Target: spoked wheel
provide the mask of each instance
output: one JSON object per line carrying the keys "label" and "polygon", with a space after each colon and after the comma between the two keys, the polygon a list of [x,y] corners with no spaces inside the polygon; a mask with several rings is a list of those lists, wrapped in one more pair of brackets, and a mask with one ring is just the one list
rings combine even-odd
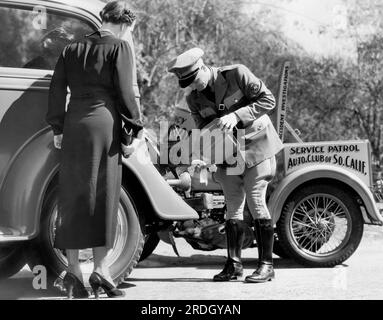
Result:
{"label": "spoked wheel", "polygon": [[318,267],[331,267],[341,263],[350,257],[357,248],[360,242],[363,232],[363,220],[359,205],[352,196],[336,186],[328,185],[312,185],[295,191],[288,202],[284,207],[282,215],[277,224],[278,235],[281,241],[281,244],[289,256],[301,263],[309,266]]}
{"label": "spoked wheel", "polygon": [[[112,277],[117,283],[129,274],[137,263],[141,254],[144,243],[144,238],[139,219],[135,208],[126,191],[122,187],[117,218],[117,224],[115,240],[113,247],[108,253],[107,260]],[[45,266],[52,280],[58,277],[62,277],[68,263],[65,250],[60,250],[53,247],[57,216],[57,189],[53,188],[48,195],[44,204],[42,215],[41,230],[38,238],[33,242],[32,255],[28,263],[32,269],[35,264],[40,264]],[[93,270],[93,255],[91,249],[80,250],[79,256],[81,265],[81,269],[86,279]]]}

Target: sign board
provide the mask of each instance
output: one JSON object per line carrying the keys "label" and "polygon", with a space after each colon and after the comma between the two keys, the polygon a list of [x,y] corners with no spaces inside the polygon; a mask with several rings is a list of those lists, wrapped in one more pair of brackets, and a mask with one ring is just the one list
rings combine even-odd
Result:
{"label": "sign board", "polygon": [[362,140],[358,141],[342,141],[322,142],[302,143],[284,144],[284,166],[285,174],[287,175],[299,169],[310,166],[325,164],[343,168],[359,177],[366,185],[370,185],[371,172],[370,171],[370,149],[368,140]]}
{"label": "sign board", "polygon": [[288,86],[289,76],[290,62],[286,61],[283,66],[279,80],[279,86],[277,102],[277,130],[281,141],[284,141],[284,129],[286,116],[287,102]]}

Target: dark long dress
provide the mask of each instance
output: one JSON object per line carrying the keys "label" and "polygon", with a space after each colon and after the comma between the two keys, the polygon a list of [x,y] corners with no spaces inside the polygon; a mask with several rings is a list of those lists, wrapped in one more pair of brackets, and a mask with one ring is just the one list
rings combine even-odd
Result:
{"label": "dark long dress", "polygon": [[[122,171],[120,150],[122,122],[136,134],[142,127],[138,98],[135,63],[131,42],[123,41],[106,31],[99,31],[67,46],[59,58],[52,79],[49,96],[47,121],[51,126],[55,135],[63,134],[62,148],[60,154],[58,221],[56,230],[55,247],[62,249],[79,249],[104,246],[109,248],[113,246],[121,182]],[[70,99],[66,111],[67,87],[71,90]]]}

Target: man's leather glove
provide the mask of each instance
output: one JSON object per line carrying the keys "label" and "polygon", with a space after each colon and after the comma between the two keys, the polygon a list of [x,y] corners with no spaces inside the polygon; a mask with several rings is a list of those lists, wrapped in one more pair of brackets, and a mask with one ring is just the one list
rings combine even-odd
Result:
{"label": "man's leather glove", "polygon": [[220,129],[226,131],[232,131],[235,126],[237,125],[240,120],[238,116],[234,113],[231,113],[222,117],[221,117],[218,123]]}

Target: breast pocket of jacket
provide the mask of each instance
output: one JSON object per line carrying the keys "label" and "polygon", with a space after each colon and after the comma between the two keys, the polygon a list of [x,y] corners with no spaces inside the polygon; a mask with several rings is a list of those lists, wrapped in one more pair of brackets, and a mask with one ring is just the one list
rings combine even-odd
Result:
{"label": "breast pocket of jacket", "polygon": [[217,114],[216,110],[214,108],[210,107],[205,107],[199,110],[201,111],[199,111],[200,115],[204,118],[208,118],[214,116],[218,115]]}
{"label": "breast pocket of jacket", "polygon": [[240,89],[236,91],[231,95],[229,96],[224,99],[224,103],[227,109],[229,109],[229,110],[238,103],[239,103],[244,96],[244,95]]}

